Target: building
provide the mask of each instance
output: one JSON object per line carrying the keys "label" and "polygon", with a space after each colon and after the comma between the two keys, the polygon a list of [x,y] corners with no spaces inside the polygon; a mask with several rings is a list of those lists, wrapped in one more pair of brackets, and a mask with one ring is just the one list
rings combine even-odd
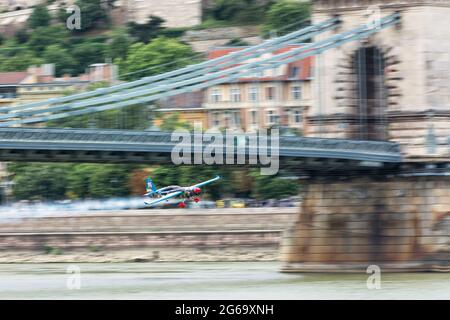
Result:
{"label": "building", "polygon": [[0,108],[10,105],[16,100],[18,88],[21,82],[28,76],[28,72],[0,72]]}
{"label": "building", "polygon": [[203,107],[203,101],[204,95],[203,91],[197,91],[180,94],[159,101],[157,111],[162,115],[153,123],[157,126],[160,126],[165,118],[175,113],[179,115],[179,121],[188,123],[193,125],[195,123],[201,123],[203,128],[206,128],[208,124],[205,110]]}
{"label": "building", "polygon": [[[287,127],[295,129],[300,133],[304,133],[307,129],[305,115],[311,105],[312,56],[310,57],[262,72],[251,77],[241,78],[236,81],[213,86],[205,90],[205,94],[203,106],[207,115],[209,127],[241,129],[245,131],[253,131],[258,128]],[[243,47],[217,48],[209,52],[209,58],[213,59],[242,49]],[[273,54],[278,54],[291,49],[296,46],[288,46],[263,57],[266,58]]]}
{"label": "building", "polygon": [[8,72],[0,73],[0,107],[34,102],[57,97],[70,93],[84,90],[90,85],[97,82],[103,82],[114,83],[117,78],[117,68],[115,65],[104,63],[90,65],[87,73],[74,77],[67,75],[60,77],[54,77],[54,64],[45,64],[41,66],[32,66],[23,72]]}

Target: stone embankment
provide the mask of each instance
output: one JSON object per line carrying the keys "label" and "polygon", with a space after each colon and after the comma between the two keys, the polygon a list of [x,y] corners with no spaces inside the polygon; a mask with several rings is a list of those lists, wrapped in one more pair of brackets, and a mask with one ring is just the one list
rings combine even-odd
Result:
{"label": "stone embankment", "polygon": [[114,262],[137,261],[262,261],[277,260],[282,233],[294,223],[298,212],[298,208],[246,208],[244,209],[169,210],[134,210],[100,213],[88,213],[61,215],[54,217],[28,218],[17,220],[3,220],[0,224],[0,263],[25,262]]}

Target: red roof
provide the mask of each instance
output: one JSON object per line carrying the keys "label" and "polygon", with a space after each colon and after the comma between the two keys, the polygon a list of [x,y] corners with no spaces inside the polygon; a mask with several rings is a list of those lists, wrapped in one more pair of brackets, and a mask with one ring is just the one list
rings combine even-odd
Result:
{"label": "red roof", "polygon": [[0,71],[0,85],[11,85],[18,84],[25,79],[28,75],[28,73],[26,72],[5,72],[1,73]]}
{"label": "red roof", "polygon": [[[288,64],[287,72],[284,75],[275,77],[241,78],[240,81],[256,81],[287,80],[287,79],[294,80],[305,80],[312,77],[312,68],[314,56],[306,58],[289,63]],[[222,48],[210,50],[208,53],[208,59],[214,59],[228,54],[232,52],[239,51],[245,48],[241,47],[230,47],[226,48]],[[301,47],[297,45],[290,45],[280,49],[274,50],[273,54],[276,55],[281,53],[286,52],[295,48]],[[294,67],[297,67],[300,72],[292,78]]]}

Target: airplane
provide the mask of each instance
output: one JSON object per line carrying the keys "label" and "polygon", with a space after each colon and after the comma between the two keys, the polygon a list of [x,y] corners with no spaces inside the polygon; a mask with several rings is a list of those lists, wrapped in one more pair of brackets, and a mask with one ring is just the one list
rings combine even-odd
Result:
{"label": "airplane", "polygon": [[173,185],[157,189],[151,178],[149,176],[146,180],[146,191],[148,192],[143,195],[151,198],[155,198],[155,200],[148,202],[144,202],[146,205],[151,206],[164,201],[168,201],[170,199],[175,197],[179,197],[183,199],[179,204],[178,202],[178,207],[185,208],[187,200],[192,200],[196,203],[200,201],[199,196],[201,192],[201,187],[216,181],[220,179],[220,175],[214,178],[188,187],[184,187]]}

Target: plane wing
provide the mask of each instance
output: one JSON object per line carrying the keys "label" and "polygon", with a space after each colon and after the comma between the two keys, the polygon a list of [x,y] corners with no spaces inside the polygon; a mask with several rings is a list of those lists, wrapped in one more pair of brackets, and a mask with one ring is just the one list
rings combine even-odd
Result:
{"label": "plane wing", "polygon": [[143,195],[143,196],[147,196],[153,194],[155,194],[159,192],[163,189],[165,188],[161,188],[159,189],[158,189],[154,191],[153,190],[149,191],[144,194]]}
{"label": "plane wing", "polygon": [[218,180],[222,177],[219,176],[216,176],[215,178],[202,182],[192,186],[191,188],[200,187],[208,184]]}
{"label": "plane wing", "polygon": [[154,205],[158,203],[169,199],[177,196],[181,194],[182,194],[183,191],[176,191],[160,198],[154,200],[150,202],[145,202],[146,205]]}

